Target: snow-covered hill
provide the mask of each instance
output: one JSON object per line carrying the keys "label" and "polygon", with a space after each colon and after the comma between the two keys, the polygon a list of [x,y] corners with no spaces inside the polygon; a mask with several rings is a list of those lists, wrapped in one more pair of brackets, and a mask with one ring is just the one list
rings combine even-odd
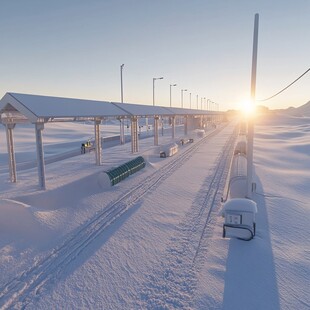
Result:
{"label": "snow-covered hill", "polygon": [[279,110],[283,113],[289,115],[296,116],[301,117],[299,116],[310,117],[310,100],[309,102],[297,108],[293,107],[290,107],[290,108],[283,110]]}

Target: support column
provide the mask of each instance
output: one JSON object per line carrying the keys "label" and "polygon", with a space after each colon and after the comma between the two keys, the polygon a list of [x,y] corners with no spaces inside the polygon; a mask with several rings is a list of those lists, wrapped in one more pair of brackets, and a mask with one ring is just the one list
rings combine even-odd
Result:
{"label": "support column", "polygon": [[186,115],[184,118],[184,135],[186,136],[188,133],[188,118]]}
{"label": "support column", "polygon": [[157,146],[158,146],[158,128],[159,118],[160,117],[156,116],[154,118],[154,145]]}
{"label": "support column", "polygon": [[16,165],[15,156],[14,147],[13,130],[16,124],[6,124],[6,130],[7,142],[7,146],[9,158],[9,166],[10,180],[12,183],[16,183],[17,182]]}
{"label": "support column", "polygon": [[172,139],[175,139],[175,116],[173,116],[172,118],[171,116],[171,120],[172,132]]}
{"label": "support column", "polygon": [[149,134],[149,126],[148,117],[146,117],[145,120],[146,127],[147,133],[148,136]]}
{"label": "support column", "polygon": [[120,123],[120,143],[121,145],[125,144],[125,140],[124,127],[124,119],[121,118],[119,119]]}
{"label": "support column", "polygon": [[134,153],[138,152],[138,132],[137,117],[131,117],[131,145],[132,153]]}
{"label": "support column", "polygon": [[101,144],[100,128],[101,120],[95,120],[94,128],[95,134],[95,151],[96,161],[96,165],[100,166],[101,164],[102,149]]}
{"label": "support column", "polygon": [[165,118],[161,117],[161,124],[162,136],[164,136],[164,119]]}
{"label": "support column", "polygon": [[191,115],[188,119],[188,130],[190,133],[193,129],[193,118]]}
{"label": "support column", "polygon": [[35,126],[36,147],[37,154],[38,172],[39,185],[41,189],[45,190],[46,189],[45,182],[45,170],[44,155],[42,139],[42,131],[44,128],[44,123],[36,123]]}

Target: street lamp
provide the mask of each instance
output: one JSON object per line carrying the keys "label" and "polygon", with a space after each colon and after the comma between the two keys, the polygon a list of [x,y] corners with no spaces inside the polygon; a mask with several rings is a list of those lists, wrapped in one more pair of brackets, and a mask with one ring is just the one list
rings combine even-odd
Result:
{"label": "street lamp", "polygon": [[164,77],[161,77],[157,78],[153,78],[153,106],[155,106],[155,80],[162,80],[163,78]]}
{"label": "street lamp", "polygon": [[172,94],[171,89],[173,87],[178,85],[176,84],[170,84],[170,108],[172,105],[172,101],[171,96],[172,98],[171,92]]}
{"label": "street lamp", "polygon": [[199,95],[197,93],[196,97],[197,107],[197,109],[199,109],[199,105],[198,100]]}
{"label": "street lamp", "polygon": [[120,67],[120,71],[121,83],[121,103],[123,103],[123,69],[124,65],[123,63]]}
{"label": "street lamp", "polygon": [[186,89],[181,89],[181,106],[183,109],[183,92],[188,90]]}
{"label": "street lamp", "polygon": [[212,103],[213,103],[210,99],[209,101],[209,110],[212,111]]}
{"label": "street lamp", "polygon": [[191,108],[191,97],[192,93],[190,93],[190,110]]}

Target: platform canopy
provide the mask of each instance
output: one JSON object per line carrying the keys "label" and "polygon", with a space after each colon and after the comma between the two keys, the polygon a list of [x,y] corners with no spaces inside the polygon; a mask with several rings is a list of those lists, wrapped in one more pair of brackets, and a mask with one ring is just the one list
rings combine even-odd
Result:
{"label": "platform canopy", "polygon": [[184,126],[187,135],[187,116],[196,117],[207,115],[210,111],[175,108],[124,103],[117,103],[102,101],[56,97],[15,93],[6,93],[0,101],[0,121],[6,128],[7,143],[9,158],[10,178],[12,182],[16,182],[17,178],[15,156],[13,138],[13,131],[16,125],[20,123],[32,123],[35,127],[35,131],[39,184],[42,189],[45,189],[45,167],[43,145],[42,132],[47,122],[69,122],[90,120],[94,122],[95,148],[96,165],[101,166],[101,140],[99,127],[102,120],[109,118],[120,119],[120,141],[124,144],[124,119],[131,118],[131,135],[132,153],[138,152],[138,118],[142,117],[150,118],[154,117],[154,145],[158,145],[158,129],[159,117],[171,117],[172,129],[172,137],[174,140],[175,122],[175,116],[185,116]]}
{"label": "platform canopy", "polygon": [[131,115],[110,102],[89,100],[45,96],[11,93],[6,93],[0,102],[1,123],[3,121],[15,123],[26,122],[35,123],[39,122],[62,121],[71,121],[82,120],[86,118],[94,119],[98,119],[106,117],[111,117],[120,116],[127,117]]}
{"label": "platform canopy", "polygon": [[76,121],[88,119],[94,119],[98,120],[106,118],[128,118],[134,116],[138,117],[171,116],[193,115],[200,116],[198,115],[215,114],[211,111],[193,109],[173,108],[145,105],[140,104],[122,103],[69,98],[13,93],[8,92],[0,101],[0,122],[5,123],[40,123],[62,121]]}
{"label": "platform canopy", "polygon": [[165,107],[148,105],[144,105],[128,103],[114,103],[115,105],[133,116],[142,117],[164,116],[174,116],[174,112],[169,109]]}
{"label": "platform canopy", "polygon": [[173,113],[171,114],[178,115],[188,115],[186,116],[192,115],[199,116],[213,114],[211,115],[218,114],[223,114],[220,112],[218,112],[206,110],[192,109],[176,107],[170,107],[166,109],[168,109]]}

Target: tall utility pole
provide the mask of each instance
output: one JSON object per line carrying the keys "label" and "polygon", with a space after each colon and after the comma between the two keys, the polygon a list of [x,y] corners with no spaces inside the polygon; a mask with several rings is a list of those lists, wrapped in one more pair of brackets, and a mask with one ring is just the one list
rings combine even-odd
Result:
{"label": "tall utility pole", "polygon": [[[248,115],[248,125],[247,136],[248,140],[247,149],[247,198],[252,198],[252,194],[253,188],[252,190],[253,167],[253,157],[254,135],[254,115]],[[257,58],[258,42],[258,36],[259,18],[259,14],[255,14],[254,26],[253,45],[252,63],[251,84],[251,100],[253,105],[255,105],[256,79]]]}

